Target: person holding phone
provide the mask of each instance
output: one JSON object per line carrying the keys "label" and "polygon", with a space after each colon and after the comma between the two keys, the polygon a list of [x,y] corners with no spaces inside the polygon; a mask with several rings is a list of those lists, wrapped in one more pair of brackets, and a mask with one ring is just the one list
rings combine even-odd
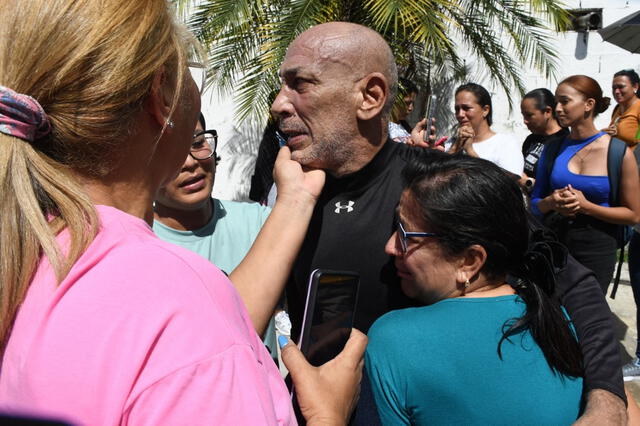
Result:
{"label": "person holding phone", "polygon": [[394,258],[403,292],[420,303],[420,307],[397,310],[384,315],[371,327],[365,363],[382,425],[509,424],[529,425],[574,423],[581,411],[583,365],[579,346],[565,311],[551,298],[554,291],[554,270],[566,257],[566,250],[558,243],[545,240],[541,234],[534,234],[530,242],[526,209],[518,184],[490,161],[466,156],[433,153],[430,157],[409,164],[403,173],[405,184],[398,208],[397,229],[386,244],[385,251]]}
{"label": "person holding phone", "polygon": [[[220,270],[197,254],[163,241],[152,232],[152,202],[159,188],[173,179],[189,153],[200,108],[200,91],[188,69],[195,61],[195,40],[175,20],[172,8],[166,0],[33,0],[27,8],[22,0],[3,0],[0,4],[3,25],[0,37],[0,194],[0,262],[0,328],[0,398],[2,411],[61,418],[75,424],[295,424],[291,402],[284,382],[258,336],[267,324],[301,243],[325,176],[322,170],[302,170],[285,146],[279,153],[275,177],[280,186],[278,201],[232,284]],[[366,337],[354,330],[344,352],[321,368],[311,367],[293,344],[283,341],[283,358],[295,381],[302,413],[310,424],[345,423],[356,398]],[[279,262],[264,262],[275,254]]]}
{"label": "person holding phone", "polygon": [[518,176],[522,175],[524,163],[521,152],[521,145],[515,139],[514,135],[498,134],[491,129],[493,108],[490,94],[484,87],[475,83],[468,83],[458,87],[455,92],[455,116],[458,123],[458,129],[451,142],[448,152],[453,153],[462,152],[472,156],[486,159],[493,162],[507,171]]}

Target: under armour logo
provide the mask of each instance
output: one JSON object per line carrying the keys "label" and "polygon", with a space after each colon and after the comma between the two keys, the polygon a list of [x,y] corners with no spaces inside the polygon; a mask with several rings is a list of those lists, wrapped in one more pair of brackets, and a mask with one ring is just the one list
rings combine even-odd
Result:
{"label": "under armour logo", "polygon": [[354,201],[348,201],[346,205],[342,205],[339,201],[335,203],[336,209],[333,211],[337,214],[341,213],[342,210],[346,210],[347,214],[353,211],[353,207],[355,203]]}

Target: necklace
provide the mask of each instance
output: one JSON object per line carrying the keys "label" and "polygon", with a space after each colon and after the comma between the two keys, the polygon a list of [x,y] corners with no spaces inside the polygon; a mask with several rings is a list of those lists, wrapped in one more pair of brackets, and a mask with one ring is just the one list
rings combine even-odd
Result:
{"label": "necklace", "polygon": [[593,142],[590,142],[585,148],[581,149],[575,153],[575,155],[580,161],[580,166],[582,165],[584,161],[589,155],[593,148]]}

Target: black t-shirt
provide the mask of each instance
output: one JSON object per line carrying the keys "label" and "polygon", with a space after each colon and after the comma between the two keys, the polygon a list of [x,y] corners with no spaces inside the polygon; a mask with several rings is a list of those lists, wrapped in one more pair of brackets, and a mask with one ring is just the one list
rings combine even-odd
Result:
{"label": "black t-shirt", "polygon": [[[388,141],[369,164],[356,173],[338,179],[328,176],[324,189],[316,205],[309,228],[286,289],[288,308],[293,327],[292,334],[295,341],[299,335],[310,273],[317,268],[359,272],[361,279],[357,310],[354,322],[355,327],[366,333],[376,319],[390,310],[415,306],[417,304],[403,294],[392,258],[384,252],[384,246],[394,231],[395,213],[403,188],[401,173],[406,163],[418,157],[427,162],[430,154],[421,149]],[[592,273],[571,259],[567,266],[557,277],[556,295],[572,317],[583,353],[585,369],[585,392],[596,388],[609,390],[625,400],[617,344],[611,320],[611,313]]]}
{"label": "black t-shirt", "polygon": [[536,176],[537,164],[544,147],[548,141],[554,138],[560,138],[562,141],[569,134],[569,130],[563,127],[561,130],[551,135],[544,135],[530,134],[525,140],[522,147],[522,151],[524,159],[524,173],[529,177],[535,178]]}
{"label": "black t-shirt", "polygon": [[301,323],[309,276],[316,268],[353,271],[360,273],[360,286],[357,312],[354,321],[357,328],[366,332],[375,320],[388,311],[413,305],[412,301],[402,293],[392,258],[384,252],[384,246],[394,230],[395,212],[403,188],[401,173],[408,160],[417,152],[404,144],[387,143],[370,163],[358,172],[338,179],[328,176],[322,193],[314,211],[308,232],[293,270],[292,277],[287,288],[288,307],[293,326],[293,337],[297,337]]}

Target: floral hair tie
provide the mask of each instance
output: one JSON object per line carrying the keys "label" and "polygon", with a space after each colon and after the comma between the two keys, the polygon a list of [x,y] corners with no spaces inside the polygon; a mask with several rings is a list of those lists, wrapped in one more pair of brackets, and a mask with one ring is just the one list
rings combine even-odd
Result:
{"label": "floral hair tie", "polygon": [[0,86],[0,132],[12,136],[19,138],[28,142],[33,142],[49,134],[51,130],[51,125],[45,112],[40,104],[32,97],[18,93],[4,86]]}

